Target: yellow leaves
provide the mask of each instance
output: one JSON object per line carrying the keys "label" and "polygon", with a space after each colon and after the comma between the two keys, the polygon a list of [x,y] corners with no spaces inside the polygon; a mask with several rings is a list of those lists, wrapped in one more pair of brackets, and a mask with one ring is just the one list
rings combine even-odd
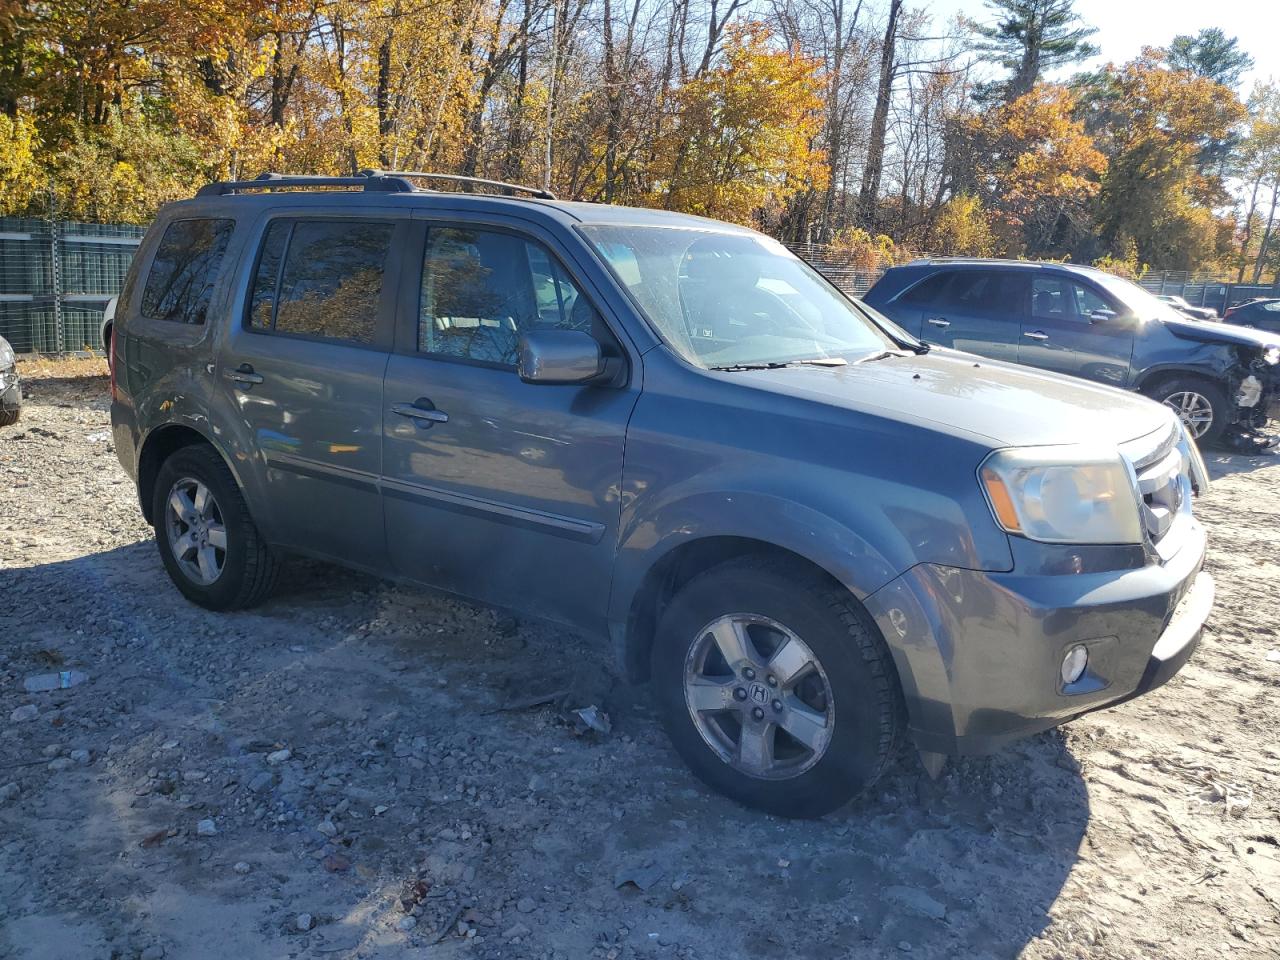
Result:
{"label": "yellow leaves", "polygon": [[42,173],[36,157],[38,143],[35,125],[29,116],[20,112],[14,119],[0,113],[0,215],[24,214],[41,187]]}
{"label": "yellow leaves", "polygon": [[771,198],[784,198],[798,191],[824,185],[823,153],[814,145],[822,127],[819,63],[778,46],[771,31],[763,24],[753,23],[734,28],[727,37],[723,62],[678,89],[672,101],[678,120],[657,150],[666,168],[657,178],[666,185],[664,201],[670,208],[745,223]]}
{"label": "yellow leaves", "polygon": [[932,247],[938,254],[954,256],[990,256],[995,252],[996,242],[988,214],[979,198],[970,194],[959,194],[946,202],[940,210],[932,232]]}

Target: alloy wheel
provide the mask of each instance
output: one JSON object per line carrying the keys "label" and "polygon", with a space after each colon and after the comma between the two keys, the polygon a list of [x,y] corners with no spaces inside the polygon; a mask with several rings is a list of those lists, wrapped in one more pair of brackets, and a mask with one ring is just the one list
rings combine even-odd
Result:
{"label": "alloy wheel", "polygon": [[728,765],[749,776],[768,780],[789,780],[807,771],[822,757],[830,743],[835,723],[835,707],[830,684],[814,652],[789,628],[764,616],[734,613],[716,619],[701,630],[689,649],[684,672],[685,701],[692,719],[704,742]]}
{"label": "alloy wheel", "polygon": [[1195,391],[1181,391],[1167,396],[1162,403],[1173,410],[1194,439],[1200,439],[1212,426],[1214,416],[1212,405],[1207,397]]}
{"label": "alloy wheel", "polygon": [[182,572],[193,582],[202,586],[209,586],[221,576],[226,561],[227,533],[221,509],[207,485],[193,478],[181,478],[171,488],[166,503],[165,527],[172,554]]}

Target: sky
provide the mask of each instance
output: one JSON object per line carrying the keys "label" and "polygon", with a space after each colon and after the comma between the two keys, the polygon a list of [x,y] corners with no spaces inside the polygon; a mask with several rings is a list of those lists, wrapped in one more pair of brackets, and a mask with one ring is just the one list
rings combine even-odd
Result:
{"label": "sky", "polygon": [[[1241,92],[1246,96],[1255,81],[1273,78],[1280,82],[1280,0],[1076,0],[1075,7],[1085,22],[1099,29],[1092,39],[1101,49],[1100,55],[1083,66],[1094,67],[1110,61],[1121,63],[1137,55],[1143,46],[1164,46],[1177,34],[1195,34],[1203,28],[1216,27],[1239,39],[1241,47],[1254,57],[1256,66],[1244,79]],[[941,21],[949,20],[958,12],[980,22],[990,22],[995,18],[981,0],[909,0],[907,6],[923,8]],[[1063,77],[1079,68],[1063,71]]]}

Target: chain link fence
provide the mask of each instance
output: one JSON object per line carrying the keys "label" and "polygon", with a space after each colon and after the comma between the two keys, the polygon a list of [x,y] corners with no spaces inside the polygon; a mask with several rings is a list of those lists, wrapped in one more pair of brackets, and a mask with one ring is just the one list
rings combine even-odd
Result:
{"label": "chain link fence", "polygon": [[109,300],[118,293],[145,228],[126,225],[110,225],[32,219],[0,218],[0,333],[18,353],[69,353],[102,350],[100,335],[102,312]]}

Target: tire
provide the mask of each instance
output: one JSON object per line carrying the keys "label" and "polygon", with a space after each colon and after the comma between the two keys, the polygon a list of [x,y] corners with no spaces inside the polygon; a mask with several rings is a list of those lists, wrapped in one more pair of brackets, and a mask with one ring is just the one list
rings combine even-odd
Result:
{"label": "tire", "polygon": [[21,414],[21,408],[14,408],[16,409],[5,411],[0,411],[0,427],[11,426],[19,421]]}
{"label": "tire", "polygon": [[[1206,447],[1217,442],[1233,418],[1233,412],[1224,389],[1218,384],[1210,380],[1192,375],[1183,375],[1161,380],[1142,391],[1149,397],[1171,408],[1183,421],[1199,446]],[[1185,418],[1190,411],[1194,416],[1195,410],[1185,406],[1189,401],[1193,408],[1203,408],[1195,396],[1207,401],[1212,418],[1207,427],[1198,422],[1194,425]]]}
{"label": "tire", "polygon": [[[180,448],[165,461],[158,472],[153,495],[152,514],[158,548],[167,572],[183,595],[196,604],[212,610],[225,611],[250,607],[268,597],[275,584],[280,564],[258,532],[230,469],[211,446],[199,444]],[[191,484],[204,485],[212,501],[207,523],[194,527],[184,524],[174,527],[170,499],[179,483],[193,506],[199,498],[191,495]],[[176,534],[183,527],[198,540],[198,532],[204,532],[213,551],[217,573],[211,581],[201,582],[206,569],[199,561],[199,550],[188,551],[179,557]],[[221,551],[214,546],[219,539],[225,545]],[[221,537],[214,537],[219,526],[223,529]]]}
{"label": "tire", "polygon": [[[775,558],[744,558],[726,562],[700,574],[680,590],[662,616],[652,652],[652,676],[663,723],[678,753],[704,783],[745,805],[784,817],[811,818],[830,813],[869,790],[895,754],[904,714],[899,685],[891,657],[873,621],[849,591],[804,564]],[[742,669],[733,671],[708,629],[724,630],[728,614],[750,620],[744,627],[755,655],[754,679]],[[789,671],[777,668],[787,656],[777,657],[783,643],[799,640],[814,659],[795,682],[773,683]],[[773,725],[770,770],[743,760],[743,736],[750,728],[754,744],[767,726]],[[821,750],[807,749],[782,728],[789,725],[825,742]],[[695,714],[689,703],[690,696],[709,694],[712,710]],[[697,693],[686,694],[686,680],[698,686]],[[747,719],[758,706],[763,719]]]}

